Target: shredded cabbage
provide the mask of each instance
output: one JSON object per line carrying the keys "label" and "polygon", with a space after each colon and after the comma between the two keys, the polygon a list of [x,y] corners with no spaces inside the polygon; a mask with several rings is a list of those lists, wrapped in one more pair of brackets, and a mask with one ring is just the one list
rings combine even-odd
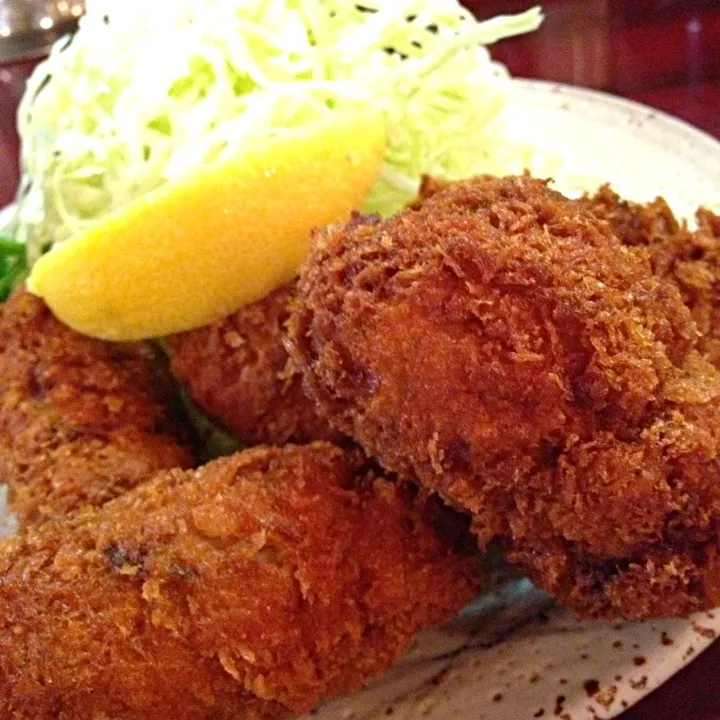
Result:
{"label": "shredded cabbage", "polygon": [[270,134],[287,133],[337,113],[350,113],[371,105],[386,113],[389,140],[383,173],[365,209],[391,214],[415,194],[422,173],[451,178],[494,169],[504,151],[494,122],[512,89],[504,66],[492,61],[485,46],[507,37],[535,30],[543,20],[540,9],[478,22],[454,0],[314,0],[176,0],[169,2],[90,0],[75,36],[60,41],[31,77],[18,113],[24,176],[14,231],[35,256],[50,244],[63,241],[107,213],[193,168],[242,150],[243,146]]}

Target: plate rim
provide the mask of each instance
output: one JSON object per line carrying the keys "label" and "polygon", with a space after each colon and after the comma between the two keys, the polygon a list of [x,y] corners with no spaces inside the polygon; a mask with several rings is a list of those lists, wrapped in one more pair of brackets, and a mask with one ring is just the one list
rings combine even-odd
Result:
{"label": "plate rim", "polygon": [[634,112],[644,114],[647,120],[664,123],[681,131],[712,147],[715,151],[720,152],[720,138],[696,126],[684,119],[648,104],[603,90],[567,83],[531,78],[513,77],[515,81],[527,91],[541,91],[551,94],[573,97],[579,99],[591,99],[608,106],[613,106]]}
{"label": "plate rim", "polygon": [[0,209],[0,231],[2,231],[6,228],[10,221],[9,219],[13,211],[15,210],[17,204],[16,200],[11,202]]}

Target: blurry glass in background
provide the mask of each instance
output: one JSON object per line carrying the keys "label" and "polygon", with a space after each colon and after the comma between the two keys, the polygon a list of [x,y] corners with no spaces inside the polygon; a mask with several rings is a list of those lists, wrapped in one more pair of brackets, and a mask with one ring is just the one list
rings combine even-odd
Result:
{"label": "blurry glass in background", "polygon": [[73,29],[84,10],[85,0],[0,0],[0,62],[5,62],[43,55],[56,39]]}

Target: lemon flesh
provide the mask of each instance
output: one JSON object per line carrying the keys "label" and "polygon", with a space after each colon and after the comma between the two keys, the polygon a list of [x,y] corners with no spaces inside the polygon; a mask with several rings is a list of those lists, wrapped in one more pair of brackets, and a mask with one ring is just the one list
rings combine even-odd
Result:
{"label": "lemon flesh", "polygon": [[42,297],[58,318],[80,333],[104,339],[123,341],[162,336],[210,323],[261,297],[293,278],[308,252],[311,229],[346,218],[365,200],[380,175],[386,143],[385,123],[381,113],[370,113],[321,123],[291,135],[270,137],[237,157],[195,171],[136,200],[54,248],[36,263],[27,282],[30,291]]}

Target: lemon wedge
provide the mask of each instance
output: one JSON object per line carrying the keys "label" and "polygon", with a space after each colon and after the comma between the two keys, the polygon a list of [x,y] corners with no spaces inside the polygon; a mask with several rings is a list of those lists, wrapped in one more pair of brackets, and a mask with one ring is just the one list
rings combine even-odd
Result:
{"label": "lemon wedge", "polygon": [[122,341],[162,336],[210,323],[258,299],[293,278],[309,249],[309,233],[313,228],[344,219],[365,200],[380,175],[386,143],[385,121],[380,113],[371,112],[312,125],[300,132],[270,137],[238,156],[195,171],[138,199],[52,249],[35,263],[27,283],[30,291],[42,297],[59,319],[83,334],[104,339]]}

